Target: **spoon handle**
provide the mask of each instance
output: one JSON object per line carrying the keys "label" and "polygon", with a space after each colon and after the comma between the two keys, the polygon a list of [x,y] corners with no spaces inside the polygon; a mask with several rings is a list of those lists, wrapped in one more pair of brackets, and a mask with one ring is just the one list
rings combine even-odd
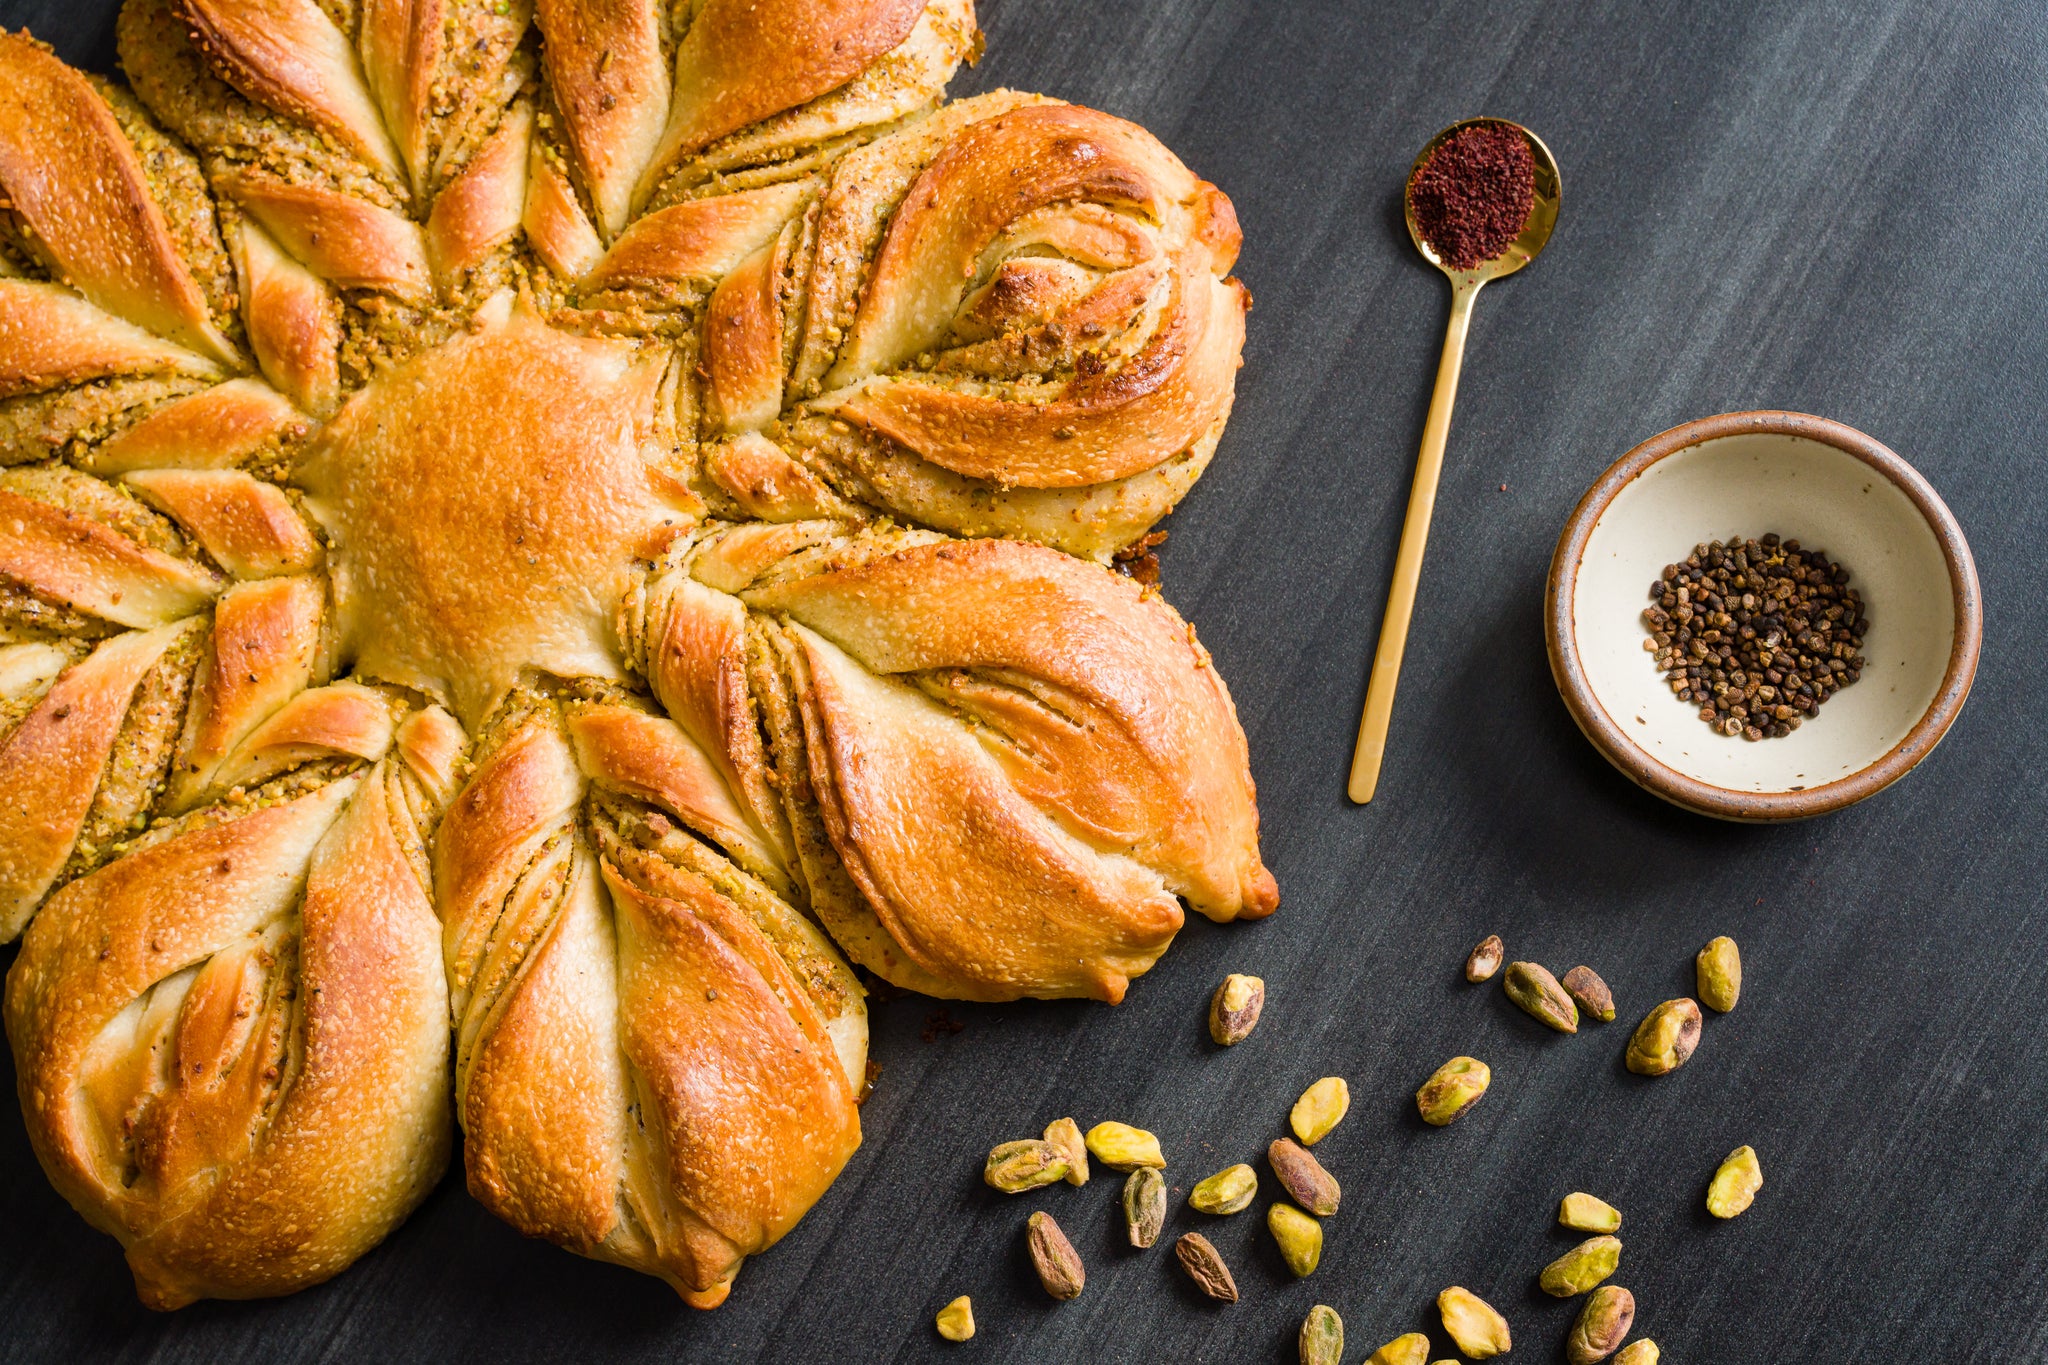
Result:
{"label": "spoon handle", "polygon": [[1348,784],[1348,797],[1357,804],[1369,803],[1375,795],[1435,500],[1474,299],[1480,288],[1479,282],[1454,282],[1450,312],[1439,370],[1423,434],[1404,525],[1358,733]]}

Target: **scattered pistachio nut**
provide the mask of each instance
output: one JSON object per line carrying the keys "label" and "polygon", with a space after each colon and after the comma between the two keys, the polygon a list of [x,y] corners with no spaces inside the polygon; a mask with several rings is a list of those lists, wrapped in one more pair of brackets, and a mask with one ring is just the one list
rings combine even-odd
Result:
{"label": "scattered pistachio nut", "polygon": [[1656,1343],[1649,1339],[1641,1339],[1629,1345],[1613,1358],[1613,1365],[1658,1365],[1661,1353]]}
{"label": "scattered pistachio nut", "polygon": [[1543,1291],[1556,1297],[1567,1298],[1586,1292],[1611,1276],[1617,1268],[1622,1250],[1622,1242],[1612,1235],[1601,1235],[1586,1240],[1554,1261],[1541,1272],[1538,1285]]}
{"label": "scattered pistachio nut", "polygon": [[1318,1304],[1313,1306],[1305,1318],[1299,1333],[1299,1356],[1301,1365],[1342,1365],[1344,1334],[1342,1319],[1335,1310],[1327,1305]]}
{"label": "scattered pistachio nut", "polygon": [[991,1150],[985,1162],[984,1179],[989,1186],[1005,1193],[1017,1194],[1065,1179],[1069,1169],[1067,1160],[1052,1143],[1040,1140],[1026,1139],[1002,1143]]}
{"label": "scattered pistachio nut", "polygon": [[1339,1209],[1341,1194],[1340,1185],[1307,1149],[1289,1139],[1281,1138],[1270,1143],[1268,1155],[1274,1174],[1290,1198],[1308,1212],[1320,1217],[1332,1215]]}
{"label": "scattered pistachio nut", "polygon": [[1155,1244],[1162,1228],[1166,1209],[1165,1181],[1156,1168],[1142,1167],[1130,1173],[1121,1198],[1131,1244],[1139,1248],[1148,1248]]}
{"label": "scattered pistachio nut", "polygon": [[1297,1277],[1305,1277],[1314,1272],[1319,1263],[1323,1245],[1323,1235],[1320,1223],[1314,1218],[1288,1204],[1275,1203],[1268,1210],[1268,1227],[1289,1270]]}
{"label": "scattered pistachio nut", "polygon": [[1085,1269],[1077,1252],[1053,1218],[1042,1211],[1031,1213],[1027,1226],[1027,1247],[1032,1264],[1045,1291],[1055,1300],[1066,1301],[1078,1297],[1085,1285]]}
{"label": "scattered pistachio nut", "polygon": [[1437,1301],[1445,1330],[1465,1356],[1474,1359],[1485,1359],[1506,1353],[1511,1349],[1511,1333],[1504,1317],[1476,1294],[1460,1286],[1452,1286],[1440,1292]]}
{"label": "scattered pistachio nut", "polygon": [[1208,1026],[1213,1041],[1222,1046],[1232,1046],[1248,1037],[1258,1023],[1264,1002],[1265,984],[1260,977],[1234,973],[1227,976],[1214,993],[1210,1003]]}
{"label": "scattered pistachio nut", "polygon": [[1350,1099],[1347,1081],[1340,1077],[1325,1077],[1308,1087],[1293,1106],[1290,1115],[1290,1125],[1297,1138],[1304,1146],[1313,1146],[1330,1132],[1344,1117],[1349,1108]]}
{"label": "scattered pistachio nut", "polygon": [[1097,1160],[1114,1170],[1127,1171],[1142,1167],[1164,1168],[1166,1164],[1157,1138],[1150,1132],[1118,1122],[1101,1122],[1088,1130],[1085,1139],[1086,1150]]}
{"label": "scattered pistachio nut", "polygon": [[1706,1199],[1708,1211],[1719,1219],[1732,1219],[1748,1209],[1764,1183],[1757,1154],[1751,1146],[1744,1145],[1732,1152],[1721,1164],[1710,1182]]}
{"label": "scattered pistachio nut", "polygon": [[1070,1116],[1053,1121],[1045,1130],[1044,1140],[1058,1151],[1069,1163],[1065,1178],[1068,1183],[1078,1187],[1086,1184],[1091,1176],[1085,1141],[1077,1124]]}
{"label": "scattered pistachio nut", "polygon": [[1567,1338],[1566,1354],[1569,1365],[1595,1365],[1616,1351],[1633,1325],[1635,1305],[1632,1293],[1627,1289],[1604,1284],[1592,1292]]}
{"label": "scattered pistachio nut", "polygon": [[1220,1302],[1235,1302],[1240,1298],[1232,1276],[1215,1246],[1200,1234],[1191,1232],[1179,1237],[1175,1247],[1176,1258],[1183,1269],[1205,1295]]}
{"label": "scattered pistachio nut", "polygon": [[1249,1206],[1256,1194],[1258,1182],[1256,1172],[1249,1164],[1240,1163],[1229,1167],[1197,1183],[1189,1195],[1189,1205],[1204,1214],[1233,1215]]}
{"label": "scattered pistachio nut", "polygon": [[1698,954],[1696,960],[1697,988],[1700,1002],[1717,1012],[1726,1013],[1734,1009],[1739,999],[1742,981],[1742,967],[1738,945],[1731,937],[1721,936],[1709,942]]}
{"label": "scattered pistachio nut", "polygon": [[944,1306],[936,1315],[935,1325],[940,1337],[953,1342],[965,1342],[975,1335],[975,1325],[970,1297],[962,1294]]}
{"label": "scattered pistachio nut", "polygon": [[1612,992],[1605,981],[1591,967],[1579,965],[1567,972],[1561,983],[1581,1011],[1602,1023],[1612,1022],[1616,1014]]}
{"label": "scattered pistachio nut", "polygon": [[1490,980],[1500,969],[1504,956],[1504,943],[1498,935],[1489,935],[1473,948],[1465,963],[1464,974],[1467,980],[1474,983]]}
{"label": "scattered pistachio nut", "polygon": [[1617,1232],[1622,1220],[1622,1214],[1611,1205],[1589,1194],[1574,1192],[1564,1197],[1560,1204],[1558,1223],[1568,1228],[1580,1231],[1599,1233]]}
{"label": "scattered pistachio nut", "polygon": [[1445,1126],[1463,1116],[1484,1096],[1490,1084],[1490,1069],[1483,1061],[1459,1055],[1439,1067],[1415,1094],[1415,1101],[1423,1122],[1434,1126]]}
{"label": "scattered pistachio nut", "polygon": [[1684,1065],[1698,1045],[1702,1024],[1702,1016],[1698,1005],[1690,997],[1665,1001],[1653,1009],[1637,1027],[1628,1045],[1625,1056],[1626,1065],[1631,1072],[1652,1077],[1666,1075]]}
{"label": "scattered pistachio nut", "polygon": [[1505,992],[1513,1002],[1534,1018],[1551,1028],[1564,1033],[1576,1033],[1578,1025],[1577,1008],[1571,997],[1553,975],[1538,963],[1515,962],[1508,965],[1503,979]]}
{"label": "scattered pistachio nut", "polygon": [[1424,1365],[1428,1358],[1430,1342],[1426,1334],[1416,1332],[1402,1335],[1382,1346],[1366,1359],[1363,1365]]}

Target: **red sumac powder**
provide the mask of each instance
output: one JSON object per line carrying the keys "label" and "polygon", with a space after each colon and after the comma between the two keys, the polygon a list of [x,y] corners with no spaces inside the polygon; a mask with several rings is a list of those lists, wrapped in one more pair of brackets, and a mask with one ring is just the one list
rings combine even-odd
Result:
{"label": "red sumac powder", "polygon": [[1534,203],[1534,158],[1525,138],[1515,129],[1494,124],[1478,124],[1462,129],[1444,141],[1414,175],[1409,188],[1410,201],[1422,236],[1448,267],[1463,271],[1499,255],[1524,227]]}

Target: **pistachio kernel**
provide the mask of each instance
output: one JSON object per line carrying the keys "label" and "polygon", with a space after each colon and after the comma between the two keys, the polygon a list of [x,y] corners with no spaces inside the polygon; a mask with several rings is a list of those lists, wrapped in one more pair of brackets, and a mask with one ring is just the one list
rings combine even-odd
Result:
{"label": "pistachio kernel", "polygon": [[1559,1032],[1576,1033],[1578,1025],[1577,1008],[1571,997],[1553,975],[1539,964],[1528,962],[1509,963],[1503,978],[1505,992],[1514,1003],[1538,1021]]}
{"label": "pistachio kernel", "polygon": [[1570,970],[1560,983],[1582,1011],[1600,1022],[1612,1022],[1616,1014],[1612,992],[1605,981],[1590,967],[1579,965]]}
{"label": "pistachio kernel", "polygon": [[1039,1211],[1031,1214],[1027,1224],[1027,1248],[1032,1264],[1045,1291],[1055,1300],[1066,1301],[1077,1297],[1085,1286],[1085,1268],[1072,1245],[1050,1214]]}
{"label": "pistachio kernel", "polygon": [[1721,1220],[1734,1218],[1749,1208],[1764,1182],[1757,1154],[1751,1146],[1744,1145],[1733,1152],[1721,1163],[1709,1185],[1706,1202],[1710,1213]]}
{"label": "pistachio kernel", "polygon": [[944,1306],[937,1314],[935,1320],[936,1329],[941,1337],[951,1342],[965,1342],[975,1335],[975,1325],[969,1296],[961,1295]]}
{"label": "pistachio kernel", "polygon": [[1178,1263],[1205,1295],[1220,1302],[1236,1302],[1239,1296],[1233,1277],[1217,1249],[1202,1235],[1190,1232],[1176,1241],[1175,1253]]}
{"label": "pistachio kernel", "polygon": [[1433,1126],[1445,1126],[1463,1116],[1484,1096],[1490,1084],[1490,1069],[1485,1063],[1473,1058],[1461,1056],[1452,1059],[1436,1070],[1416,1093],[1415,1101],[1422,1120]]}
{"label": "pistachio kernel", "polygon": [[1256,1172],[1249,1164],[1240,1163],[1229,1167],[1197,1183],[1189,1195],[1189,1205],[1204,1214],[1231,1215],[1241,1211],[1249,1205],[1256,1194],[1258,1182]]}
{"label": "pistachio kernel", "polygon": [[1265,984],[1259,977],[1233,973],[1226,978],[1212,995],[1208,1020],[1209,1031],[1214,1042],[1221,1046],[1231,1046],[1244,1040],[1257,1025],[1264,1004]]}
{"label": "pistachio kernel", "polygon": [[1568,1298],[1586,1292],[1611,1276],[1618,1267],[1622,1246],[1619,1239],[1610,1235],[1601,1235],[1586,1240],[1554,1261],[1540,1273],[1539,1288],[1555,1297]]}
{"label": "pistachio kernel", "polygon": [[1618,1230],[1622,1219],[1621,1213],[1611,1205],[1589,1194],[1574,1192],[1561,1199],[1558,1221],[1561,1225],[1574,1230],[1598,1233],[1612,1233]]}
{"label": "pistachio kernel", "polygon": [[1472,1359],[1487,1359],[1506,1353],[1511,1349],[1511,1334],[1506,1319],[1490,1305],[1462,1286],[1452,1286],[1440,1292],[1437,1302],[1446,1333],[1451,1336],[1462,1354]]}
{"label": "pistachio kernel", "polygon": [[1118,1122],[1101,1122],[1089,1129],[1085,1137],[1086,1150],[1097,1160],[1114,1170],[1127,1171],[1142,1167],[1164,1168],[1166,1164],[1157,1138],[1150,1132]]}
{"label": "pistachio kernel", "polygon": [[1700,1002],[1717,1012],[1726,1013],[1734,1009],[1739,999],[1742,981],[1742,966],[1738,946],[1732,938],[1721,936],[1709,942],[1698,954],[1696,960],[1697,989]]}
{"label": "pistachio kernel", "polygon": [[1297,1277],[1307,1277],[1319,1264],[1323,1243],[1322,1227],[1318,1221],[1290,1205],[1275,1203],[1268,1210],[1268,1227],[1289,1270]]}
{"label": "pistachio kernel", "polygon": [[1689,998],[1679,998],[1657,1005],[1637,1027],[1628,1045],[1625,1056],[1626,1065],[1631,1072],[1652,1077],[1666,1075],[1684,1065],[1697,1047],[1702,1025],[1702,1016],[1698,1005]]}
{"label": "pistachio kernel", "polygon": [[1364,1365],[1426,1365],[1430,1343],[1426,1334],[1416,1332],[1402,1335],[1382,1346],[1366,1359]]}
{"label": "pistachio kernel", "polygon": [[1313,1306],[1305,1318],[1299,1333],[1299,1356],[1301,1365],[1342,1365],[1344,1335],[1341,1317],[1330,1306],[1318,1304]]}
{"label": "pistachio kernel", "polygon": [[1156,1168],[1142,1167],[1130,1173],[1122,1193],[1122,1204],[1131,1246],[1147,1249],[1155,1244],[1163,1225],[1166,1208],[1164,1179]]}
{"label": "pistachio kernel", "polygon": [[1613,1365],[1658,1365],[1661,1353],[1656,1343],[1649,1339],[1640,1339],[1625,1348],[1613,1358]]}
{"label": "pistachio kernel", "polygon": [[1490,980],[1500,969],[1504,956],[1504,943],[1498,935],[1489,935],[1472,950],[1465,963],[1464,974],[1467,981],[1476,983]]}
{"label": "pistachio kernel", "polygon": [[1065,1179],[1069,1169],[1067,1160],[1052,1144],[1044,1141],[1027,1139],[1003,1143],[992,1149],[985,1162],[984,1181],[991,1187],[1005,1193],[1017,1194]]}
{"label": "pistachio kernel", "polygon": [[1341,1197],[1340,1185],[1308,1150],[1289,1139],[1281,1138],[1269,1144],[1269,1162],[1277,1178],[1291,1199],[1309,1213],[1322,1217],[1337,1213]]}
{"label": "pistachio kernel", "polygon": [[1347,1081],[1340,1077],[1326,1077],[1308,1087],[1293,1106],[1290,1115],[1290,1125],[1298,1140],[1305,1146],[1313,1146],[1330,1132],[1344,1117],[1348,1110],[1350,1099]]}
{"label": "pistachio kernel", "polygon": [[1086,1184],[1090,1176],[1088,1155],[1084,1140],[1076,1122],[1070,1116],[1056,1120],[1045,1129],[1044,1140],[1058,1151],[1069,1163],[1065,1178],[1068,1183],[1078,1187]]}
{"label": "pistachio kernel", "polygon": [[1632,1293],[1624,1288],[1604,1284],[1592,1292],[1567,1338],[1566,1354],[1569,1365],[1596,1365],[1614,1352],[1625,1338],[1633,1324],[1635,1305]]}

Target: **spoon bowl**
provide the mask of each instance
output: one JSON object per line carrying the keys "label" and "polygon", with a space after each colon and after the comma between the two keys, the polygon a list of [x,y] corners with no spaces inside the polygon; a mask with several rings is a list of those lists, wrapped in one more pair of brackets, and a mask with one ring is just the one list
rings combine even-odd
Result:
{"label": "spoon bowl", "polygon": [[[1555,225],[1561,199],[1561,181],[1556,161],[1543,141],[1531,131],[1506,119],[1483,117],[1456,122],[1431,137],[1413,162],[1404,189],[1404,218],[1416,250],[1445,273],[1456,287],[1476,287],[1521,270],[1544,249]],[[1478,125],[1511,129],[1528,143],[1534,162],[1534,201],[1520,233],[1497,255],[1466,270],[1457,270],[1445,263],[1423,236],[1417,222],[1413,193],[1416,177],[1441,145],[1461,131]]]}

